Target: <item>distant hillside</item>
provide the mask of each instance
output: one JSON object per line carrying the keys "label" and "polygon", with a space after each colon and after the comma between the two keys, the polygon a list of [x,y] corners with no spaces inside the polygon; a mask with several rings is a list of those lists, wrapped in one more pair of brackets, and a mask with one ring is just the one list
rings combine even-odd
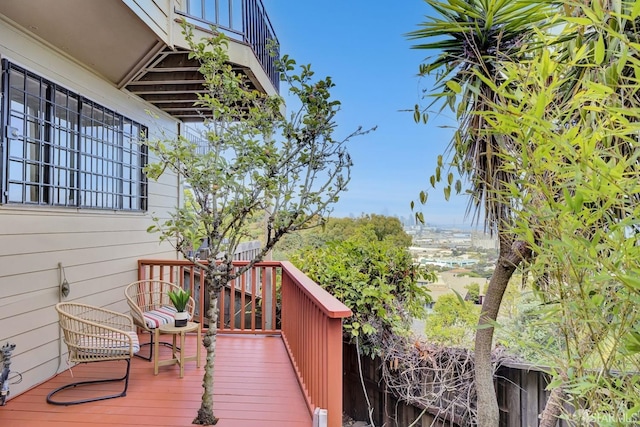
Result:
{"label": "distant hillside", "polygon": [[425,285],[431,290],[431,296],[435,302],[438,298],[438,297],[444,294],[453,293],[454,290],[464,297],[467,291],[464,287],[476,282],[480,287],[482,295],[486,283],[488,283],[488,279],[477,277],[470,277],[464,274],[466,273],[470,273],[470,270],[464,269],[455,269],[438,273],[438,281],[435,283],[429,283]]}

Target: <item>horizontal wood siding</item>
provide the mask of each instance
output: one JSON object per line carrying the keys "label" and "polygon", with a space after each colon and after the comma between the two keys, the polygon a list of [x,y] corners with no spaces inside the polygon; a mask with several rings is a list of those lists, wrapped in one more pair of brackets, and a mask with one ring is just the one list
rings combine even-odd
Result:
{"label": "horizontal wood siding", "polygon": [[[22,383],[10,386],[12,395],[16,395],[44,381],[65,368],[66,348],[61,345],[56,313],[53,306],[59,301],[60,272],[57,263],[62,264],[71,289],[68,299],[106,307],[123,312],[129,312],[124,297],[124,286],[137,279],[137,259],[142,258],[176,258],[176,253],[170,245],[159,243],[158,235],[146,233],[154,215],[165,219],[179,202],[178,178],[166,173],[158,182],[149,182],[149,208],[147,212],[129,212],[13,205],[0,205],[0,345],[9,342],[16,344],[10,369],[23,375]],[[170,137],[177,130],[176,120],[156,110],[157,117],[152,118],[145,110],[154,110],[151,106],[125,92],[117,90],[114,86],[77,63],[0,20],[0,56],[147,126],[151,135],[160,135],[161,130]]]}
{"label": "horizontal wood siding", "polygon": [[171,46],[170,26],[173,24],[170,18],[175,2],[174,0],[123,0],[124,3],[150,28],[155,32],[159,39]]}

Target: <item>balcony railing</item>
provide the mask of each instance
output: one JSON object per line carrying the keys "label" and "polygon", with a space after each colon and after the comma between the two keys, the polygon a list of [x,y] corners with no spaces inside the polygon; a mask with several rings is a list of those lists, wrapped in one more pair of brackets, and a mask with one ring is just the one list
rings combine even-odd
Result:
{"label": "balcony railing", "polygon": [[[224,288],[218,296],[219,315],[218,332],[238,334],[280,334],[284,341],[309,409],[312,415],[316,408],[327,409],[328,427],[340,427],[342,422],[342,319],[351,315],[351,311],[339,301],[306,276],[289,262],[264,261],[258,264]],[[196,320],[206,327],[208,323],[207,316],[209,299],[201,269],[187,260],[138,260],[138,278],[167,280],[190,290],[196,299]],[[234,269],[247,265],[247,261],[234,261]]]}
{"label": "balcony railing", "polygon": [[279,90],[279,76],[275,64],[279,56],[278,40],[261,0],[186,0],[186,10],[182,11],[176,10],[176,13],[182,15],[189,21],[196,24],[214,25],[232,39],[243,42],[251,46],[257,58],[276,90]]}

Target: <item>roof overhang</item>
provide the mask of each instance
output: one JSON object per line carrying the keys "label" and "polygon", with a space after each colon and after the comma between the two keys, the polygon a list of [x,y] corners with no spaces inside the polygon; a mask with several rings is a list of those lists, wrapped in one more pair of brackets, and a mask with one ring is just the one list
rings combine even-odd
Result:
{"label": "roof overhang", "polygon": [[[178,119],[185,121],[202,121],[206,116],[206,112],[194,106],[198,93],[202,93],[204,80],[198,70],[199,64],[189,57],[188,44],[182,35],[181,18],[175,18],[166,23],[172,36],[164,40],[133,10],[123,1],[103,0],[18,0],[0,0],[0,14],[44,43],[56,49],[69,58],[83,65],[112,83],[118,88],[129,91]],[[229,57],[234,69],[246,77],[252,88],[268,94],[276,94],[277,90],[258,60],[251,46],[241,41],[229,39]],[[211,35],[211,30],[196,26],[194,33],[195,40]]]}

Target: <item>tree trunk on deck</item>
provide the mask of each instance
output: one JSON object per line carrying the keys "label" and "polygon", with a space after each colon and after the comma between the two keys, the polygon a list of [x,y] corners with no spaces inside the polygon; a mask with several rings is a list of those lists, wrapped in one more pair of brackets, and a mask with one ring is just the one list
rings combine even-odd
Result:
{"label": "tree trunk on deck", "polygon": [[219,292],[214,290],[217,287],[213,286],[209,289],[210,294],[209,297],[210,301],[209,310],[209,327],[203,338],[203,344],[207,351],[203,380],[203,391],[201,407],[198,411],[197,417],[193,420],[193,424],[204,425],[215,425],[218,421],[214,414],[213,409],[214,364],[217,336],[218,306],[218,298]]}

